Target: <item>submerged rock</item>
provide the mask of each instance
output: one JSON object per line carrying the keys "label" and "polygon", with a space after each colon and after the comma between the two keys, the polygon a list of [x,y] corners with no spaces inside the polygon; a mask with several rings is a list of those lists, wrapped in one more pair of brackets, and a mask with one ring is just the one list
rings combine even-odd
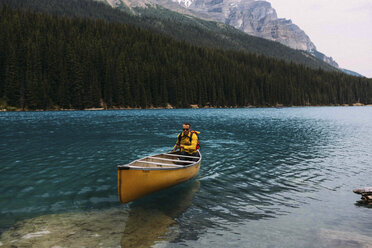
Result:
{"label": "submerged rock", "polygon": [[372,248],[372,237],[371,237],[356,233],[340,231],[331,230],[327,229],[321,229],[320,232],[320,237],[322,242],[325,246],[326,247],[353,247],[368,248]]}
{"label": "submerged rock", "polygon": [[136,208],[132,210],[122,210],[118,209],[101,211],[95,211],[80,213],[54,214],[42,216],[19,222],[0,236],[0,247],[38,247],[36,248],[49,247],[145,247],[149,247],[158,241],[169,240],[173,237],[169,232],[176,233],[177,228],[167,229],[172,225],[177,224],[174,220],[163,213],[159,211],[151,211],[141,208]]}
{"label": "submerged rock", "polygon": [[[195,192],[199,190],[200,182],[197,180],[185,183],[182,187],[175,187],[161,194],[156,194],[151,197],[145,198],[130,205],[130,207],[111,209],[107,210],[44,215],[19,222],[5,232],[0,237],[0,247],[33,247],[37,248],[50,247],[125,247],[125,248],[134,247],[138,248],[155,246],[162,247],[179,236],[179,226],[175,219],[190,207]],[[167,194],[173,194],[172,201],[169,201]]]}

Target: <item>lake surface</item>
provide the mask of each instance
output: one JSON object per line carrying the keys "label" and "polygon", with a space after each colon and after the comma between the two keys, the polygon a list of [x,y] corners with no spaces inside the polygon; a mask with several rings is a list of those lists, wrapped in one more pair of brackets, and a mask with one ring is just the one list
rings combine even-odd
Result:
{"label": "lake surface", "polygon": [[[354,188],[372,186],[372,107],[310,107],[305,108],[138,110],[101,111],[31,112],[0,112],[0,246],[39,247],[150,247],[372,247],[372,207],[358,203],[360,197],[352,192]],[[151,195],[126,205],[120,204],[117,195],[117,181],[116,166],[150,154],[166,152],[173,146],[183,121],[192,123],[192,129],[200,131],[200,140],[203,159],[200,171],[195,179]]]}

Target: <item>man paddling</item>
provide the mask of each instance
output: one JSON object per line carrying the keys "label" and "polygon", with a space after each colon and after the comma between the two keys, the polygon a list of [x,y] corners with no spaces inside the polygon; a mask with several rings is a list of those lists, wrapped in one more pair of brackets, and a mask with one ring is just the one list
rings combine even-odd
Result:
{"label": "man paddling", "polygon": [[198,135],[200,132],[190,130],[191,126],[190,123],[183,123],[182,128],[183,131],[177,136],[177,142],[173,149],[173,151],[180,150],[179,154],[181,155],[190,156],[198,156],[197,151],[199,147]]}

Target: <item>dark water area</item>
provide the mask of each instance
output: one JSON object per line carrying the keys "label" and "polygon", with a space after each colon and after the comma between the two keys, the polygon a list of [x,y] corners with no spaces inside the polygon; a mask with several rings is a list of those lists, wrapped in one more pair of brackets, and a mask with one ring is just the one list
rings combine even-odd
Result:
{"label": "dark water area", "polygon": [[[0,112],[0,233],[0,247],[14,244],[21,247],[84,246],[91,247],[228,247],[372,247],[372,207],[358,203],[360,196],[353,194],[352,189],[372,185],[372,107],[312,107],[306,108],[141,110],[41,112]],[[203,160],[199,174],[193,180],[125,205],[119,203],[117,195],[117,181],[116,166],[152,154],[169,151],[174,144],[183,122],[191,122],[193,129],[201,132],[200,139]]]}

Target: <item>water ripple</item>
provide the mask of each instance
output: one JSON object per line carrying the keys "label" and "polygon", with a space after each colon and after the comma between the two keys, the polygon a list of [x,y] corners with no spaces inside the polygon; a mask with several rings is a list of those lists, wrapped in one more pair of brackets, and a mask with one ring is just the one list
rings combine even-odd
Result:
{"label": "water ripple", "polygon": [[[191,122],[193,129],[201,131],[200,140],[203,157],[202,167],[197,178],[201,185],[189,203],[190,207],[181,216],[175,216],[180,223],[181,232],[179,240],[197,240],[198,236],[213,230],[217,233],[224,232],[243,234],[235,227],[257,220],[268,220],[288,215],[308,205],[321,203],[328,198],[328,194],[341,193],[369,182],[372,171],[371,163],[372,131],[372,107],[359,108],[297,108],[278,110],[274,109],[148,110],[84,112],[38,112],[0,113],[0,203],[0,232],[19,220],[45,214],[79,210],[104,209],[120,206],[117,199],[116,165],[123,164],[147,155],[168,151],[174,145],[182,122]],[[149,198],[163,196],[157,207],[170,204],[177,191],[165,191]]]}

